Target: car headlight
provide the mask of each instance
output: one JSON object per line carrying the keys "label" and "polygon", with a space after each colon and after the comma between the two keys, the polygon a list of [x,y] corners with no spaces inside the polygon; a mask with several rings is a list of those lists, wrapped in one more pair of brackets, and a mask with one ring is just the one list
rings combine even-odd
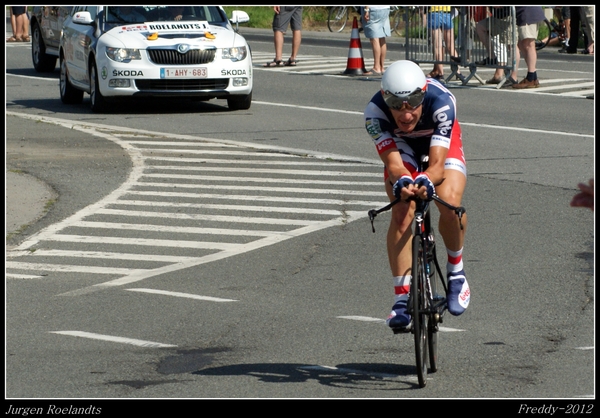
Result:
{"label": "car headlight", "polygon": [[247,48],[244,46],[241,47],[223,48],[222,58],[225,59],[229,59],[233,61],[240,61],[246,58],[247,54]]}
{"label": "car headlight", "polygon": [[128,62],[132,60],[141,60],[141,55],[139,49],[120,48],[106,47],[106,55],[112,60],[118,62]]}

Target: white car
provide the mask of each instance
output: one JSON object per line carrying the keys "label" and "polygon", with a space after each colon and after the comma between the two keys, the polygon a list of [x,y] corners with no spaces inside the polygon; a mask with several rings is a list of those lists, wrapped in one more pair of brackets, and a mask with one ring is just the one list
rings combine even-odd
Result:
{"label": "white car", "polygon": [[136,6],[132,7],[102,6],[75,6],[64,22],[59,49],[60,71],[60,96],[63,103],[82,103],[84,91],[90,95],[91,108],[95,112],[106,111],[111,101],[127,98],[148,98],[170,97],[208,100],[213,98],[226,99],[229,109],[248,109],[251,105],[253,84],[251,51],[246,41],[237,31],[237,24],[249,21],[248,13],[241,11],[233,11],[231,21],[220,6]]}

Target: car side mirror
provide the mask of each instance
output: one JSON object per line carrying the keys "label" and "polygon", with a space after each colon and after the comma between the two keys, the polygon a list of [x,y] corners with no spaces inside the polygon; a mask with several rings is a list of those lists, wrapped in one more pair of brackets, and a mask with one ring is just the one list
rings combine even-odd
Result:
{"label": "car side mirror", "polygon": [[76,12],[73,17],[72,21],[74,23],[86,25],[91,25],[94,21],[91,16],[90,12],[86,11],[82,11],[80,12]]}

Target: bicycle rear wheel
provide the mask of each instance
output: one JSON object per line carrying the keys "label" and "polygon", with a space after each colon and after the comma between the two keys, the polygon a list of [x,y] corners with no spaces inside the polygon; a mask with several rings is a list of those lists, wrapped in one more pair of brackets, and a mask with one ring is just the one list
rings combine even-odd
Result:
{"label": "bicycle rear wheel", "polygon": [[347,6],[334,6],[330,8],[327,21],[328,29],[332,32],[341,32],[345,27],[347,23],[349,16],[349,10]]}
{"label": "bicycle rear wheel", "polygon": [[425,287],[426,279],[425,263],[426,255],[423,248],[422,237],[414,236],[412,243],[412,279],[410,291],[413,302],[413,309],[412,313],[413,321],[413,330],[415,345],[415,351],[418,381],[421,388],[425,387],[426,383],[429,357],[428,352],[428,338],[429,334],[428,330],[427,299]]}

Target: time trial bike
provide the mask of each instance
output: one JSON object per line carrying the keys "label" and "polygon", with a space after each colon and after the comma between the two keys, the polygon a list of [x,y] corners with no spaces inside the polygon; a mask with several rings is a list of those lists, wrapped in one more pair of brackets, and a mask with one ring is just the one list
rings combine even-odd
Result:
{"label": "time trial bike", "polygon": [[[412,275],[407,306],[407,310],[412,319],[412,324],[406,329],[392,329],[395,334],[409,332],[414,334],[415,352],[418,383],[421,388],[426,386],[427,374],[436,372],[438,367],[438,336],[439,324],[443,322],[443,316],[447,308],[447,279],[442,273],[437,257],[434,230],[431,224],[430,201],[414,198],[416,205],[413,226],[412,251]],[[463,206],[456,207],[446,202],[434,194],[431,199],[454,211],[461,223],[462,216],[466,211]],[[380,209],[371,209],[368,213],[374,233],[374,219],[380,213],[388,210],[400,201],[400,197]],[[461,230],[464,225],[460,224]]]}

